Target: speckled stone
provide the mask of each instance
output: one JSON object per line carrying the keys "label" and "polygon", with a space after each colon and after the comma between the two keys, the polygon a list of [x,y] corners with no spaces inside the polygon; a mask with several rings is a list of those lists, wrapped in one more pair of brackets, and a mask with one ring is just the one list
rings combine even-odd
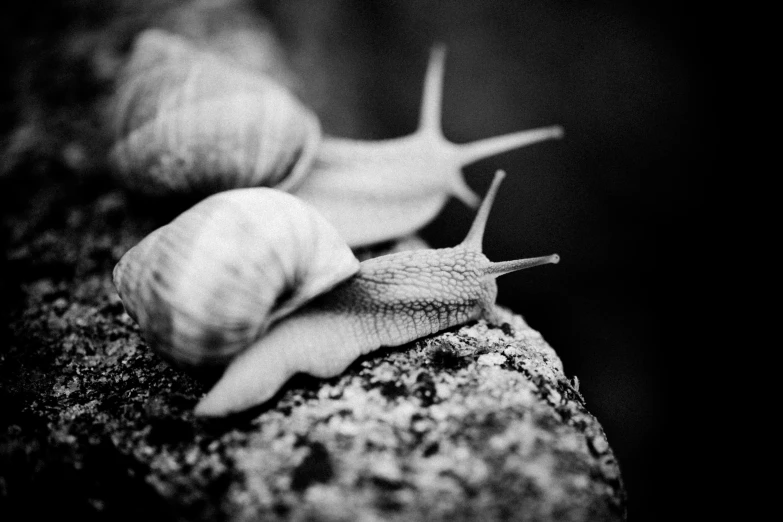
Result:
{"label": "speckled stone", "polygon": [[[381,350],[357,361],[343,375],[326,381],[297,377],[267,406],[224,421],[203,421],[192,416],[192,408],[208,386],[165,363],[145,344],[111,284],[111,269],[122,254],[158,224],[140,203],[109,187],[54,182],[30,193],[33,203],[4,220],[10,237],[8,248],[9,327],[0,358],[0,497],[9,508],[120,519],[144,517],[156,520],[400,520],[624,520],[624,491],[617,462],[597,420],[588,412],[574,382],[568,379],[554,350],[517,315],[501,310],[502,324],[472,323],[396,349]],[[38,503],[41,494],[52,502]]]}
{"label": "speckled stone", "polygon": [[[111,284],[111,270],[124,252],[183,208],[174,203],[135,199],[116,189],[101,165],[102,137],[93,105],[106,90],[134,33],[176,0],[123,3],[75,2],[60,32],[47,37],[48,53],[33,45],[18,45],[24,66],[17,74],[19,121],[0,153],[0,248],[0,520],[297,521],[624,520],[625,494],[617,462],[597,420],[588,411],[574,381],[568,379],[554,350],[518,316],[502,310],[503,325],[475,323],[360,359],[339,377],[324,381],[299,376],[266,406],[231,419],[209,422],[193,418],[192,408],[209,386],[166,364],[144,343]],[[315,43],[299,62],[311,64],[305,98],[333,128],[368,136],[357,89],[364,77],[332,79],[334,71],[349,75],[351,54],[333,51],[339,62],[322,60]],[[319,18],[311,42],[335,32]]]}

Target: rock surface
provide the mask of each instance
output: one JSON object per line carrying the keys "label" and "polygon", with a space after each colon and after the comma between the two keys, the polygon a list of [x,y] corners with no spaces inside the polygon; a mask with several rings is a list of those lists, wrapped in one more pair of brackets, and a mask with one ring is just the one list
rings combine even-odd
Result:
{"label": "rock surface", "polygon": [[78,515],[87,519],[236,520],[623,520],[624,492],[618,466],[598,421],[589,414],[574,382],[567,379],[555,351],[518,316],[503,310],[504,325],[475,323],[361,359],[341,376],[325,381],[303,377],[292,380],[270,405],[238,418],[210,422],[195,419],[190,411],[207,386],[164,363],[144,342],[111,285],[111,270],[121,255],[160,222],[150,216],[149,202],[136,202],[111,187],[88,181],[39,179],[18,190],[21,203],[4,221],[9,234],[7,282],[8,329],[0,357],[0,494],[6,514],[21,513],[28,519],[37,515]]}
{"label": "rock surface", "polygon": [[[621,520],[625,518],[625,493],[617,463],[598,422],[587,410],[576,383],[567,379],[555,351],[520,317],[504,310],[502,326],[477,322],[399,348],[378,352],[358,361],[341,376],[325,381],[302,377],[294,379],[268,406],[222,422],[194,419],[191,409],[208,387],[163,362],[140,338],[138,328],[124,311],[111,282],[111,272],[120,255],[183,208],[175,204],[135,199],[116,189],[103,169],[100,151],[105,147],[94,109],[97,97],[105,95],[131,36],[173,1],[159,0],[156,11],[123,1],[111,13],[98,3],[74,3],[60,32],[30,41],[16,74],[15,123],[0,144],[0,248],[0,455],[0,521],[41,519],[120,520]],[[362,121],[339,103],[319,104],[317,97],[313,106],[330,108],[343,121]]]}

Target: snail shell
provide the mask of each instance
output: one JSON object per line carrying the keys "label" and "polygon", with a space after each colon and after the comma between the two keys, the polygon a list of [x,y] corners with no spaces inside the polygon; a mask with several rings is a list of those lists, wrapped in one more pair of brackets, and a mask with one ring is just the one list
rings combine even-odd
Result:
{"label": "snail shell", "polygon": [[311,165],[321,137],[319,120],[287,90],[267,77],[232,63],[230,59],[198,48],[183,38],[160,30],[144,31],[137,39],[129,62],[120,76],[110,118],[114,125],[116,140],[109,159],[128,185],[142,192],[154,194],[177,193],[204,195],[235,188],[259,186],[272,186],[288,191],[299,183]]}
{"label": "snail shell", "polygon": [[356,272],[360,264],[334,228],[308,205],[289,194],[266,188],[250,188],[223,192],[207,198],[148,236],[124,255],[114,269],[114,283],[127,311],[138,323],[147,341],[168,359],[185,366],[221,365],[262,335],[274,323],[317,296],[327,291]]}
{"label": "snail shell", "polygon": [[222,56],[228,56],[236,64],[269,76],[285,86],[294,86],[298,81],[288,66],[282,46],[270,21],[260,15],[253,0],[197,0],[173,6],[156,26],[182,36],[200,47]]}

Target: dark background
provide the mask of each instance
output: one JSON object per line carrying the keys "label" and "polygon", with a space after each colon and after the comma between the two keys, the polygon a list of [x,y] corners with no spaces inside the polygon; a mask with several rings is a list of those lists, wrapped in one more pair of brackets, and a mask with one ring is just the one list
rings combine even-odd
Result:
{"label": "dark background", "polygon": [[[568,376],[578,376],[589,409],[600,420],[619,459],[628,490],[631,520],[654,520],[666,516],[690,474],[690,449],[696,438],[686,415],[691,364],[702,350],[696,334],[702,321],[698,299],[703,281],[692,266],[704,252],[699,227],[704,179],[709,167],[712,128],[711,87],[707,80],[706,29],[700,6],[690,3],[607,1],[373,1],[297,1],[252,3],[273,23],[289,53],[292,69],[300,77],[299,94],[318,112],[327,133],[375,140],[410,133],[416,125],[424,70],[430,45],[438,40],[448,45],[442,126],[448,138],[459,143],[513,131],[558,123],[566,129],[564,140],[546,142],[477,163],[465,170],[469,185],[483,195],[496,168],[509,172],[493,210],[484,250],[493,261],[558,253],[562,263],[500,278],[499,302],[522,314],[560,354]],[[54,150],[76,128],[68,123],[83,116],[105,85],[90,74],[63,70],[62,44],[72,33],[106,26],[124,10],[82,0],[73,2],[32,1],[3,20],[4,72],[0,118],[4,152],[0,173],[7,180],[38,162],[19,161],[18,142],[9,138],[21,124],[36,121],[52,135],[46,143]],[[436,247],[459,243],[472,220],[472,212],[454,200],[423,234]],[[121,25],[109,31],[133,31]]]}
{"label": "dark background", "polygon": [[[628,490],[630,520],[679,519],[702,476],[698,455],[707,441],[698,429],[701,421],[693,409],[699,400],[697,360],[713,349],[704,334],[705,234],[702,197],[715,158],[713,86],[708,80],[709,16],[695,3],[606,1],[493,1],[411,2],[350,2],[356,9],[318,39],[322,47],[343,45],[351,49],[366,81],[357,88],[376,124],[358,132],[342,125],[340,115],[321,110],[325,127],[336,134],[381,138],[410,133],[415,125],[428,45],[437,40],[448,44],[443,124],[446,137],[460,143],[520,129],[559,123],[566,129],[564,140],[546,142],[483,161],[465,169],[467,180],[481,195],[497,168],[509,172],[493,209],[484,250],[493,261],[559,252],[561,264],[501,277],[499,302],[522,314],[558,350],[569,376],[577,375],[589,407],[603,425],[619,459]],[[436,247],[459,243],[470,224],[473,213],[454,200],[423,234]],[[297,20],[331,16],[306,9],[304,0],[276,13],[284,31]]]}

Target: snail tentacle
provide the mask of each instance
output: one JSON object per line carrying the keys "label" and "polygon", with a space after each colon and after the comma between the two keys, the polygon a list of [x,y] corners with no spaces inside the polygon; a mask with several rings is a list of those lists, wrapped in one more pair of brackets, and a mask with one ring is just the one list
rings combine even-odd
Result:
{"label": "snail tentacle", "polygon": [[442,130],[442,101],[446,51],[441,43],[432,48],[425,76],[418,128],[410,135],[385,140],[369,141],[324,137],[309,174],[293,192],[314,206],[334,224],[352,246],[375,243],[411,234],[429,223],[439,214],[449,197],[453,196],[474,209],[481,200],[467,183],[462,172],[463,167],[488,157],[538,142],[563,137],[563,129],[558,125],[516,132],[458,145],[446,139]]}

